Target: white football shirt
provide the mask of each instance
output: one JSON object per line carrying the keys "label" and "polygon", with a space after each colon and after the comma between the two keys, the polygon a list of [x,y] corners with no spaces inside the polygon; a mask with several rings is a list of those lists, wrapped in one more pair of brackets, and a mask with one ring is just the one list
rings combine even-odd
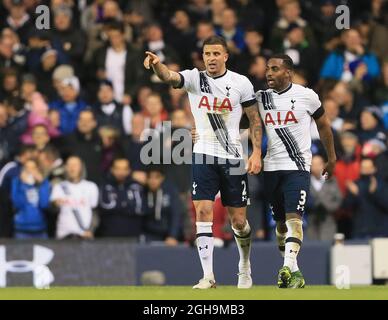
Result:
{"label": "white football shirt", "polygon": [[312,156],[311,151],[311,137],[310,128],[314,118],[318,118],[324,113],[318,95],[312,90],[297,84],[291,84],[288,88],[280,92],[277,92],[271,89],[257,91],[257,96],[260,114],[264,123],[268,140],[267,154],[264,159],[264,171],[295,170],[299,170],[310,171],[311,161]]}
{"label": "white football shirt", "polygon": [[60,200],[64,200],[65,204],[61,206],[57,224],[57,238],[61,239],[71,234],[76,234],[81,235],[86,231],[81,228],[89,229],[92,219],[92,209],[97,207],[98,201],[98,188],[96,184],[90,181],[83,180],[76,184],[66,181],[64,181],[55,185],[51,195],[51,201]]}
{"label": "white football shirt", "polygon": [[191,70],[180,71],[181,81],[179,88],[184,88],[188,93],[192,113],[194,117],[198,139],[194,146],[193,153],[200,153],[227,159],[242,159],[243,151],[239,131],[239,125],[242,114],[242,108],[250,106],[256,103],[256,97],[254,91],[253,86],[247,77],[228,70],[222,75],[217,77],[211,77],[207,75],[206,71],[200,71],[196,68]]}

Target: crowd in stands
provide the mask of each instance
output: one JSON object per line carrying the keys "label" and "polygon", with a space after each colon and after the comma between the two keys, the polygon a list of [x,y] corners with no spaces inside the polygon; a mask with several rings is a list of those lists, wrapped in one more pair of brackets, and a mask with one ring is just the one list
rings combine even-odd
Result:
{"label": "crowd in stands", "polygon": [[[265,78],[266,62],[272,53],[286,53],[293,59],[295,66],[294,82],[314,89],[319,95],[333,130],[338,161],[333,179],[325,181],[320,174],[325,162],[325,154],[316,129],[313,125],[311,195],[307,203],[305,220],[306,238],[318,240],[332,240],[336,232],[344,233],[347,239],[364,239],[388,235],[388,155],[387,146],[388,110],[388,0],[339,1],[335,0],[278,0],[274,1],[242,0],[193,0],[179,1],[157,0],[1,0],[0,9],[0,237],[23,239],[40,238],[71,238],[128,237],[147,242],[162,241],[170,245],[194,240],[194,214],[191,199],[190,165],[175,163],[158,165],[146,164],[141,160],[141,151],[145,144],[144,134],[147,130],[157,137],[161,152],[178,144],[168,137],[163,121],[171,121],[171,133],[183,128],[189,134],[193,122],[186,93],[163,84],[153,73],[143,67],[144,51],[154,51],[171,70],[204,69],[201,52],[203,40],[214,34],[223,36],[227,41],[229,55],[228,68],[248,76],[257,91],[267,88]],[[262,192],[265,187],[260,175],[249,177],[251,204],[248,209],[248,216],[257,240],[271,239],[273,225],[268,204]],[[232,240],[226,212],[217,198],[214,210],[215,217],[214,234],[222,242]],[[34,10],[40,3],[50,7],[50,30],[38,29],[34,23],[38,16]],[[336,7],[339,3],[350,7],[350,29],[336,29]],[[190,138],[181,151],[191,153],[192,144]]]}

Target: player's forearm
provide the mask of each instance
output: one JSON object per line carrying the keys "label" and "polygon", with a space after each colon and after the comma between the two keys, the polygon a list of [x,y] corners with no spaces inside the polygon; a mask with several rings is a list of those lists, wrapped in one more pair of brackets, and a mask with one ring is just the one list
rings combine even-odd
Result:
{"label": "player's forearm", "polygon": [[256,105],[255,105],[245,109],[245,111],[249,120],[249,124],[250,136],[252,143],[253,148],[253,152],[256,152],[261,153],[262,133],[262,127],[261,120],[259,116],[258,110]]}
{"label": "player's forearm", "polygon": [[250,134],[253,148],[253,152],[256,152],[261,153],[262,132],[262,127],[260,119],[258,122],[250,124]]}
{"label": "player's forearm", "polygon": [[168,67],[164,64],[160,62],[155,65],[152,65],[153,70],[154,72],[162,81],[171,85],[176,86],[179,84],[180,80],[179,74],[168,69]]}
{"label": "player's forearm", "polygon": [[321,141],[326,151],[329,163],[330,162],[335,162],[336,160],[336,155],[335,151],[333,135],[329,124],[324,124],[326,125],[318,126],[318,129]]}

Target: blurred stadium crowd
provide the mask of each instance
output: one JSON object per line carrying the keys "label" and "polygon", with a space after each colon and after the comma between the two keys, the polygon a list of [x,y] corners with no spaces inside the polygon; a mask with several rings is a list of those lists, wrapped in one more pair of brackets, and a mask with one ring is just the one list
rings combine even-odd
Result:
{"label": "blurred stadium crowd", "polygon": [[[145,166],[140,159],[143,130],[154,128],[163,149],[177,143],[164,136],[162,121],[172,120],[172,131],[193,126],[186,92],[168,87],[143,67],[144,50],[154,51],[173,71],[196,67],[203,70],[201,47],[205,38],[218,33],[226,38],[230,55],[228,66],[231,70],[247,75],[257,90],[266,88],[265,74],[266,62],[271,53],[285,53],[292,57],[296,69],[294,82],[314,88],[319,94],[334,133],[338,160],[334,178],[325,182],[320,175],[326,157],[313,127],[311,194],[306,210],[306,239],[331,240],[336,232],[344,233],[347,238],[367,238],[388,235],[388,153],[387,148],[388,108],[388,1],[283,0],[269,1],[233,0],[188,0],[184,1],[152,0],[50,0],[3,0],[0,6],[0,193],[0,237],[31,238],[60,238],[131,237],[147,241],[164,241],[170,245],[193,240],[193,211],[190,199],[190,166],[174,164]],[[250,177],[251,205],[247,211],[257,240],[270,239],[273,227],[268,204],[262,194],[263,186],[260,175]],[[218,199],[215,203],[214,235],[224,241],[232,239],[225,210]],[[38,30],[35,26],[35,6],[42,4],[50,6],[50,30]],[[350,7],[351,30],[337,30],[335,7],[344,3]],[[190,151],[192,146],[190,141],[183,147]]]}

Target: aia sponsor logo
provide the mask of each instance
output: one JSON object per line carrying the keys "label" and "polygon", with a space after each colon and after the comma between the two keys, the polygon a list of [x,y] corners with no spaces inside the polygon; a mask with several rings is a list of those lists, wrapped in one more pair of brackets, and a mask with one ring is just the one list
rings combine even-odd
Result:
{"label": "aia sponsor logo", "polygon": [[207,97],[208,96],[203,96],[200,101],[198,105],[198,108],[207,108],[208,111],[214,111],[223,112],[227,110],[227,111],[231,112],[232,110],[232,106],[231,102],[229,98],[220,99],[216,97],[212,99]]}
{"label": "aia sponsor logo", "polygon": [[273,113],[267,112],[265,115],[264,123],[266,126],[271,125],[275,126],[278,125],[286,125],[290,123],[294,123],[297,124],[298,122],[293,111],[288,111],[284,116],[284,113],[277,111],[279,112]]}

